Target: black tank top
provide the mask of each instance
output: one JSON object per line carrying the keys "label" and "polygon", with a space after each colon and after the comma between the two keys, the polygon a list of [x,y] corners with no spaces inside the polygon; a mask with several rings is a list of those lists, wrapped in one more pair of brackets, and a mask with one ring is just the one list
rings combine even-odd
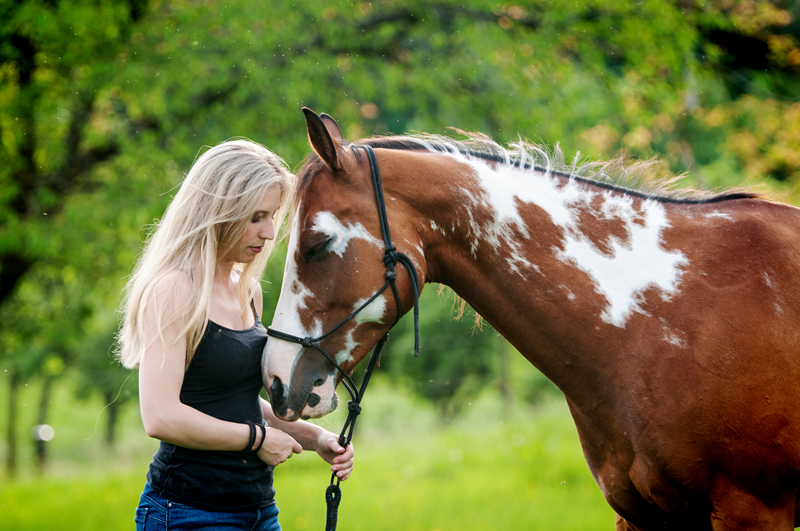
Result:
{"label": "black tank top", "polygon": [[[231,330],[210,321],[185,375],[180,395],[181,402],[218,419],[239,423],[251,421],[257,424],[264,422],[258,395],[263,385],[261,377],[261,355],[267,340],[267,333],[250,301],[256,323],[248,330]],[[166,498],[198,508],[223,510],[259,508],[273,504],[275,493],[272,483],[272,468],[252,453],[241,451],[212,451],[189,449],[162,442],[151,463],[147,476],[150,486]]]}

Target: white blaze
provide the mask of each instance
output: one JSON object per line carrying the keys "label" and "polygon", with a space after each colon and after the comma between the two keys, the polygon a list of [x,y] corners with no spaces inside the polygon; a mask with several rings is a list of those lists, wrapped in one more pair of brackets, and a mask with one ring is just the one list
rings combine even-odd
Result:
{"label": "white blaze", "polygon": [[[302,325],[299,312],[306,307],[305,299],[315,295],[298,280],[295,258],[298,243],[299,214],[293,222],[289,238],[286,261],[280,295],[271,327],[279,331],[299,337],[314,337],[322,334],[322,324],[316,320],[313,329],[307,329]],[[265,358],[267,366],[264,367],[265,375],[271,374],[280,377],[284,384],[288,384],[293,368],[302,349],[301,345],[273,338],[269,338],[265,348]]]}

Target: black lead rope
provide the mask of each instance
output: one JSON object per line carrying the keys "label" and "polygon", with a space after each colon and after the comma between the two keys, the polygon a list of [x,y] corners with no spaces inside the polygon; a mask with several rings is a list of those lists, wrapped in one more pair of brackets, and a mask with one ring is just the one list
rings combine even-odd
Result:
{"label": "black lead rope", "polygon": [[[340,445],[345,448],[351,443],[357,418],[361,411],[361,402],[373,371],[379,361],[380,353],[388,337],[388,333],[381,338],[373,351],[359,389],[350,375],[318,344],[352,319],[386,290],[390,286],[397,306],[397,316],[393,327],[403,314],[400,298],[397,290],[395,266],[399,262],[406,270],[410,279],[414,295],[414,319],[415,341],[414,354],[416,358],[419,354],[419,296],[420,288],[417,273],[410,259],[400,252],[392,245],[378,165],[373,148],[368,145],[361,145],[368,157],[375,194],[382,235],[384,240],[385,250],[383,261],[386,268],[385,279],[383,286],[346,318],[327,332],[315,338],[309,337],[303,338],[268,328],[267,334],[278,339],[302,345],[305,349],[312,348],[320,352],[342,375],[342,383],[351,395],[351,399],[348,403],[348,414],[339,439]],[[326,531],[335,531],[338,518],[338,509],[341,497],[340,481],[334,472],[326,492],[327,513]]]}
{"label": "black lead rope", "polygon": [[[351,443],[357,418],[361,411],[361,407],[360,402],[363,398],[369,380],[379,358],[383,346],[388,339],[388,332],[381,339],[376,346],[371,357],[359,390],[357,401],[348,401],[348,414],[339,439],[339,445],[345,448]],[[341,499],[340,480],[334,471],[331,477],[331,484],[327,487],[325,496],[327,507],[327,514],[325,531],[335,531],[338,519],[338,509]]]}

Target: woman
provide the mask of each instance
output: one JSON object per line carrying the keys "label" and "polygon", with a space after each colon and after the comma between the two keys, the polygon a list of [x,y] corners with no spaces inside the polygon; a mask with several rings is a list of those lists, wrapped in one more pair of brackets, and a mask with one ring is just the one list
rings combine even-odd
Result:
{"label": "woman", "polygon": [[342,481],[353,471],[353,447],[341,448],[336,435],[307,422],[287,423],[275,418],[268,403],[258,396],[262,387],[260,359],[268,335],[260,321],[263,295],[259,284],[275,234],[275,220],[281,220],[291,199],[295,179],[281,159],[262,146],[248,141],[229,141],[207,150],[196,162],[150,238],[126,288],[119,356],[124,366],[139,369],[141,415],[147,435],[162,441],[148,471],[147,480],[136,515],[137,530],[173,530],[194,528],[280,530],[272,480],[272,468],[304,449],[317,451]]}

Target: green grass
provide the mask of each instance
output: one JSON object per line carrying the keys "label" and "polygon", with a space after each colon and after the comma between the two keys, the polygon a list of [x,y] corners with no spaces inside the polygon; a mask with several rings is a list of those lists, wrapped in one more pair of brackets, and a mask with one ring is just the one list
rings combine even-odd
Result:
{"label": "green grass", "polygon": [[[563,400],[549,402],[536,408],[517,406],[512,413],[502,412],[499,401],[489,394],[467,406],[464,415],[451,423],[442,423],[432,409],[378,379],[367,395],[356,433],[356,468],[351,479],[343,483],[339,522],[340,531],[377,530],[441,531],[499,529],[596,530],[613,528],[615,518],[593,481],[582,458],[575,430]],[[72,422],[88,422],[88,427],[75,427],[71,437],[67,428],[57,426],[50,467],[43,477],[36,476],[29,465],[16,480],[5,479],[0,486],[0,530],[120,530],[133,528],[132,515],[142,488],[147,465],[155,445],[143,435],[135,407],[129,406],[124,419],[124,444],[112,452],[97,441],[81,441],[90,434],[101,405],[87,403],[79,407],[92,414],[77,412],[78,406],[55,408],[61,418],[69,417]],[[325,506],[324,495],[330,477],[327,465],[314,454],[307,451],[275,469],[281,524],[286,531],[324,529]],[[342,412],[318,422],[334,432],[341,427]],[[63,448],[56,445],[60,434]]]}

